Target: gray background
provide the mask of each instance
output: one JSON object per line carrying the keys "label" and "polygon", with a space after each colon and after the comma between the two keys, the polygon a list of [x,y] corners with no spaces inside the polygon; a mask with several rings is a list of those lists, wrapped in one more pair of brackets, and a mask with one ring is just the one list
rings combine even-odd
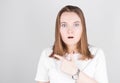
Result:
{"label": "gray background", "polygon": [[119,76],[120,72],[119,73],[120,67],[118,67],[120,64],[120,60],[119,62],[120,55],[119,51],[120,47],[120,39],[118,36],[120,35],[119,31],[120,25],[119,26],[120,19],[119,0],[0,0],[0,83],[35,83],[34,79],[36,74],[37,66],[41,51],[46,48],[53,45],[54,39],[54,31],[55,19],[58,12],[64,5],[69,4],[76,5],[80,7],[83,11],[85,15],[87,28],[89,43],[103,49],[105,54],[106,54],[107,66],[108,71],[109,83],[116,83],[120,82]]}

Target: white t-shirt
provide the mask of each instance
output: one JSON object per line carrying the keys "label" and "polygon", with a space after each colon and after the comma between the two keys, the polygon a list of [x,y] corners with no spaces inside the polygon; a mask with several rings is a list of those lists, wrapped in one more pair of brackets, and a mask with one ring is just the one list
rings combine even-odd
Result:
{"label": "white t-shirt", "polygon": [[[52,48],[48,48],[44,50],[43,51],[41,54],[39,62],[37,71],[35,79],[37,81],[46,82],[50,81],[50,83],[75,83],[75,79],[74,81],[70,75],[68,75],[60,70],[60,66],[61,62],[62,61],[54,59],[49,57],[49,56],[52,52]],[[85,60],[78,60],[77,57],[79,55],[80,57],[80,54],[75,53],[77,54],[74,54],[74,55],[76,62],[76,64],[79,69],[90,77],[94,79],[99,83],[108,83],[107,73],[106,68],[106,62],[104,54],[102,50],[92,46],[89,46],[90,53],[91,52],[94,56],[94,58],[93,59]]]}

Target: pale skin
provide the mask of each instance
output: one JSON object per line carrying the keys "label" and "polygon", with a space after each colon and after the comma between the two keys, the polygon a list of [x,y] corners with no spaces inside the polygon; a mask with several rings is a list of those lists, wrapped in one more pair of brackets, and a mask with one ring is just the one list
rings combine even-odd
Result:
{"label": "pale skin", "polygon": [[[60,30],[60,32],[63,42],[67,45],[69,53],[71,59],[69,60],[68,60],[61,56],[55,54],[54,56],[60,60],[62,62],[61,67],[60,69],[65,73],[71,76],[75,74],[76,73],[78,68],[77,67],[75,63],[75,61],[73,57],[73,52],[77,52],[76,46],[78,41],[80,40],[82,32],[82,26],[80,17],[75,13],[73,12],[64,12],[61,16],[60,21],[61,25]],[[77,79],[76,83],[98,83],[98,82],[84,73],[85,72],[80,71],[78,81]],[[40,81],[37,83],[51,83],[49,82],[40,82]]]}

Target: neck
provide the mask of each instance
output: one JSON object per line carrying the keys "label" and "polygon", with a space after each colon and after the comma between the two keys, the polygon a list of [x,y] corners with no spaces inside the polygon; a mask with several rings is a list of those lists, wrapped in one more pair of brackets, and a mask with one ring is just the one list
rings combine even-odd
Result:
{"label": "neck", "polygon": [[71,53],[78,51],[77,50],[76,46],[74,45],[70,45],[72,46],[68,46],[68,52]]}

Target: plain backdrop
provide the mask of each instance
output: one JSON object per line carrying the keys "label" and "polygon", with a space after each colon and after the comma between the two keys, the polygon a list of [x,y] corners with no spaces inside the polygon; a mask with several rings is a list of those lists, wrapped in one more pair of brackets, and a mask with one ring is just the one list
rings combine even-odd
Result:
{"label": "plain backdrop", "polygon": [[119,68],[120,62],[120,50],[120,36],[119,38],[120,32],[120,19],[119,0],[0,0],[0,83],[36,83],[34,79],[35,79],[36,72],[37,70],[37,66],[39,59],[41,51],[46,48],[53,45],[54,41],[54,36],[55,22],[56,16],[59,10],[64,6],[69,4],[79,6],[83,11],[85,16],[87,29],[87,32],[89,43],[99,48],[102,48],[106,56],[108,75],[109,79],[109,83],[116,83],[120,82],[119,75],[120,77],[120,66]]}

